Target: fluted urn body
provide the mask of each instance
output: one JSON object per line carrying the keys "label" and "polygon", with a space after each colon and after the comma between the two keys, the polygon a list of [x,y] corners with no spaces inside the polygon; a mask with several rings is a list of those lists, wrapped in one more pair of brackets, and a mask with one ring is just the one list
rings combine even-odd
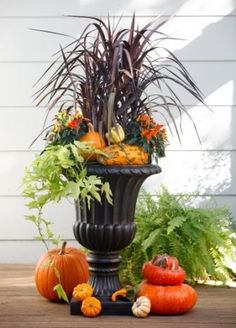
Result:
{"label": "fluted urn body", "polygon": [[74,235],[78,242],[85,247],[90,250],[87,260],[88,260],[90,273],[89,282],[94,287],[94,295],[102,297],[109,297],[113,292],[121,287],[118,275],[120,260],[119,251],[129,245],[132,241],[135,235],[136,229],[134,218],[135,209],[138,193],[142,184],[147,177],[161,172],[160,167],[156,165],[134,166],[103,166],[99,164],[90,164],[87,169],[89,175],[96,175],[102,178],[103,181],[109,182],[113,197],[113,205],[109,204],[103,195],[101,204],[98,201],[92,200],[89,208],[86,202],[78,201],[76,204],[76,221],[74,225]]}

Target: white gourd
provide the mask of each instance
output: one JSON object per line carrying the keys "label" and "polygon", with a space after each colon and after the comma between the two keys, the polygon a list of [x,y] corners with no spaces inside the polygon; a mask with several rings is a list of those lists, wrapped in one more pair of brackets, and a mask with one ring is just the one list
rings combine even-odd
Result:
{"label": "white gourd", "polygon": [[140,296],[140,297],[136,299],[136,300],[132,306],[132,313],[137,317],[142,318],[147,317],[150,312],[151,308],[151,303],[149,299],[145,296]]}

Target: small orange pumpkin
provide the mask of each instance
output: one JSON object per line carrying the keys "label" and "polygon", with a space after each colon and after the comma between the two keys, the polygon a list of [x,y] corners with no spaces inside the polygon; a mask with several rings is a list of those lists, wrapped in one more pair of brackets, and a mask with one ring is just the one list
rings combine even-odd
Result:
{"label": "small orange pumpkin", "polygon": [[[79,141],[84,142],[91,142],[91,144],[94,148],[99,149],[104,149],[102,148],[106,147],[106,142],[105,140],[99,133],[94,131],[94,127],[91,123],[87,123],[88,128],[88,132],[84,134],[84,135],[80,137]],[[96,155],[92,154],[88,154],[90,155],[84,155],[84,158],[89,161],[96,160]]]}
{"label": "small orange pumpkin", "polygon": [[[61,284],[69,300],[71,298],[74,287],[80,283],[87,282],[89,274],[88,271],[88,265],[85,254],[81,251],[76,248],[72,247],[66,247],[66,242],[64,242],[61,248],[56,248],[49,251],[42,255],[37,264],[35,270],[35,283],[38,290],[41,295],[51,301],[58,301],[60,300],[57,294],[53,289],[55,285],[57,285],[59,281],[55,273],[55,267],[60,275]],[[53,262],[53,266],[48,264]]]}
{"label": "small orange pumpkin", "polygon": [[111,298],[113,302],[117,301],[117,299],[119,296],[126,297],[127,293],[127,290],[125,288],[121,288],[123,289],[120,289],[116,291],[112,294]]}
{"label": "small orange pumpkin", "polygon": [[83,284],[79,284],[74,288],[73,293],[73,297],[78,301],[82,301],[86,298],[92,296],[93,292],[93,288],[87,283],[81,283]]}
{"label": "small orange pumpkin", "polygon": [[102,306],[100,301],[95,297],[87,297],[87,298],[83,300],[81,307],[81,311],[85,316],[90,317],[94,317],[98,316],[102,309]]}

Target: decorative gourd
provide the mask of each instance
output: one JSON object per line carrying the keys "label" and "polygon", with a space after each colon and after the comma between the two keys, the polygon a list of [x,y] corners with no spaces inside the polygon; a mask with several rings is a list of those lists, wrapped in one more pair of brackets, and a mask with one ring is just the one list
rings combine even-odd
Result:
{"label": "decorative gourd", "polygon": [[97,161],[101,164],[106,165],[143,165],[148,163],[149,159],[149,155],[145,152],[143,148],[138,146],[126,144],[120,143],[122,144],[116,144],[103,148],[102,150],[108,157],[99,154],[97,157]]}
{"label": "decorative gourd", "polygon": [[142,270],[144,278],[148,280],[149,283],[160,285],[177,285],[183,283],[186,277],[185,271],[179,266],[179,263],[176,257],[169,256],[165,254],[166,255],[161,255],[155,256],[153,260],[145,263],[143,266]]}
{"label": "decorative gourd", "polygon": [[96,317],[101,311],[102,307],[101,303],[97,298],[93,297],[87,297],[87,298],[83,300],[81,307],[81,311],[85,316],[90,317]]}
{"label": "decorative gourd", "polygon": [[81,283],[83,284],[78,284],[74,289],[73,291],[73,295],[74,299],[78,301],[82,301],[86,298],[92,296],[93,292],[93,288],[87,283]]}
{"label": "decorative gourd", "polygon": [[81,251],[76,248],[72,247],[66,247],[66,242],[64,242],[61,248],[56,248],[49,251],[42,255],[37,264],[35,270],[35,283],[38,290],[41,295],[51,301],[59,301],[59,298],[57,294],[53,289],[59,282],[56,276],[55,272],[55,268],[59,272],[60,276],[60,281],[66,294],[69,300],[71,298],[74,287],[80,283],[87,282],[89,274],[88,271],[88,265],[85,254]]}
{"label": "decorative gourd", "polygon": [[123,288],[121,289],[120,289],[116,291],[112,294],[111,298],[113,302],[117,301],[117,299],[119,296],[124,297],[126,297],[127,293],[127,289]]}
{"label": "decorative gourd", "polygon": [[195,290],[190,286],[186,284],[177,285],[171,286],[164,286],[154,285],[144,281],[139,286],[138,291],[136,297],[145,296],[149,298],[151,302],[151,313],[154,314],[172,315],[184,313],[191,310],[196,303],[197,299],[197,294]]}
{"label": "decorative gourd", "polygon": [[[102,149],[107,146],[105,141],[99,133],[94,131],[94,128],[92,124],[90,123],[87,124],[88,128],[88,132],[84,134],[84,135],[80,137],[79,141],[84,142],[91,142],[91,144],[94,148],[98,149]],[[94,154],[90,154],[88,155],[84,155],[84,158],[90,161],[92,160],[96,160],[96,156]]]}
{"label": "decorative gourd", "polygon": [[132,306],[132,312],[136,317],[143,318],[147,317],[151,310],[151,303],[149,299],[145,296],[141,296],[139,297],[138,297]]}
{"label": "decorative gourd", "polygon": [[125,134],[123,128],[120,124],[117,123],[113,128],[112,126],[110,133],[107,132],[105,136],[106,136],[107,140],[110,141],[111,144],[118,144],[122,142],[125,138]]}

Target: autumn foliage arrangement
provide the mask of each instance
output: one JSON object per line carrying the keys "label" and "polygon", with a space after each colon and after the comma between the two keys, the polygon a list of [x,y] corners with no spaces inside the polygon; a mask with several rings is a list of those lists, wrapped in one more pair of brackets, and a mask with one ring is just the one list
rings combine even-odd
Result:
{"label": "autumn foliage arrangement", "polygon": [[[179,97],[174,90],[175,86],[184,89],[200,102],[204,102],[202,94],[181,62],[168,50],[161,43],[172,38],[162,32],[161,27],[166,23],[167,19],[159,17],[140,28],[137,24],[134,14],[129,27],[121,27],[121,18],[117,23],[109,17],[103,20],[95,17],[79,16],[69,16],[78,19],[89,19],[90,23],[85,28],[81,35],[58,52],[58,56],[39,80],[39,84],[46,80],[35,94],[35,99],[38,105],[46,104],[49,113],[56,108],[57,110],[53,124],[47,131],[46,137],[48,144],[68,144],[83,138],[87,141],[87,134],[91,132],[91,125],[94,132],[98,133],[103,141],[103,148],[108,157],[115,157],[118,153],[109,153],[110,148],[114,143],[121,151],[124,144],[134,145],[144,150],[148,155],[148,163],[161,157],[165,156],[165,148],[168,143],[166,129],[166,124],[171,131],[169,122],[172,122],[178,138],[180,139],[181,126],[177,126],[174,118],[175,114],[186,113],[191,119]],[[113,161],[101,163],[105,165],[113,165]],[[116,159],[115,164],[127,164]],[[134,164],[129,159],[128,164]],[[95,148],[97,143],[93,143]]]}
{"label": "autumn foliage arrangement", "polygon": [[[75,38],[56,53],[56,58],[43,74],[36,84],[38,88],[34,97],[37,106],[46,107],[47,111],[42,133],[46,141],[45,147],[26,170],[23,183],[23,196],[29,199],[27,207],[35,213],[26,217],[36,225],[39,232],[39,237],[46,245],[48,241],[55,241],[50,229],[51,221],[44,217],[45,206],[52,202],[58,202],[63,198],[71,198],[75,201],[85,201],[89,209],[91,200],[101,202],[103,195],[112,206],[112,194],[109,184],[96,175],[87,175],[88,162],[97,162],[102,165],[148,165],[164,156],[168,141],[166,127],[180,139],[181,123],[178,127],[175,121],[175,114],[181,117],[184,112],[192,120],[175,90],[175,87],[183,89],[199,102],[204,103],[203,95],[183,65],[176,56],[162,45],[163,41],[172,39],[160,30],[168,19],[159,17],[139,28],[134,14],[128,27],[121,27],[121,19],[114,21],[109,16],[105,19],[85,16],[70,16],[74,19],[89,19],[89,23],[79,37]],[[53,121],[47,126],[48,118],[53,113]],[[64,34],[50,31],[51,34],[63,35]],[[196,126],[193,121],[193,126],[197,134]]]}
{"label": "autumn foliage arrangement", "polygon": [[[140,163],[132,162],[132,159],[130,164],[146,164],[151,161],[152,156],[157,161],[158,158],[165,156],[165,148],[168,143],[166,128],[161,124],[156,123],[154,119],[147,114],[140,114],[134,122],[130,126],[130,130],[125,134],[121,125],[117,124],[111,128],[110,133],[107,132],[104,139],[98,132],[94,132],[94,127],[88,118],[83,117],[81,110],[76,110],[75,114],[72,115],[68,109],[63,109],[56,114],[54,123],[46,135],[46,139],[49,145],[56,145],[60,144],[65,145],[73,142],[77,140],[90,142],[95,149],[100,149],[104,151],[105,155],[99,154],[101,156],[87,156],[86,159],[92,160],[96,160],[100,163],[106,165],[111,162],[112,164],[129,164],[129,157],[127,153],[131,152],[135,149],[133,146],[138,147],[139,152],[146,154],[145,159],[140,158]],[[121,152],[126,148],[124,155],[126,162],[124,163],[118,157],[114,158],[115,154],[114,150]],[[111,161],[104,161],[104,159],[111,158]],[[130,148],[127,145],[132,145]]]}

